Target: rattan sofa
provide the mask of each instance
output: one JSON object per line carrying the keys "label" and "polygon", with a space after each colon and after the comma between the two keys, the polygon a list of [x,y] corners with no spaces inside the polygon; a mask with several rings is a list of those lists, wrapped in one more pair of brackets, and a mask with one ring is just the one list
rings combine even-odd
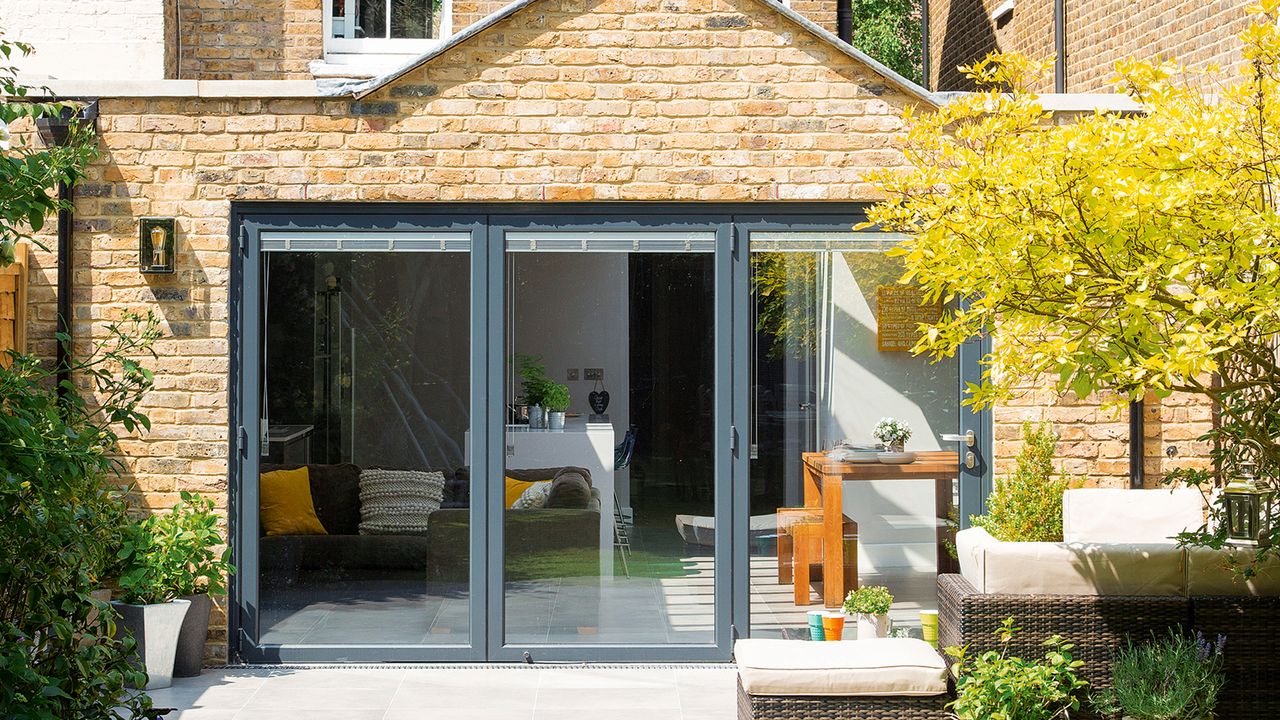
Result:
{"label": "rattan sofa", "polygon": [[1171,495],[1168,491],[1072,490],[1064,504],[1064,543],[1001,543],[980,529],[968,529],[956,535],[961,573],[939,575],[939,647],[968,646],[973,653],[1000,647],[995,632],[1007,617],[1022,629],[1010,646],[1012,654],[1035,658],[1044,652],[1041,642],[1055,633],[1075,644],[1074,656],[1085,663],[1081,673],[1094,689],[1110,687],[1114,654],[1129,640],[1139,641],[1176,629],[1227,638],[1224,654],[1227,680],[1216,716],[1233,720],[1273,720],[1280,717],[1280,674],[1275,666],[1280,659],[1280,565],[1267,565],[1249,583],[1240,582],[1225,561],[1225,551],[1181,547],[1169,538],[1186,527],[1199,527],[1203,507],[1189,494]]}

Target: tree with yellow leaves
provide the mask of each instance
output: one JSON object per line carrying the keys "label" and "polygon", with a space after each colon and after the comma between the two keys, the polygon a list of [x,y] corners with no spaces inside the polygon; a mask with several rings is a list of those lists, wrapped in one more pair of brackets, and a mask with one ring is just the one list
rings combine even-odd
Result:
{"label": "tree with yellow leaves", "polygon": [[910,236],[898,250],[908,269],[903,282],[919,283],[930,300],[943,300],[955,308],[925,330],[915,350],[936,358],[950,355],[974,335],[994,328],[996,339],[980,384],[969,387],[969,401],[979,407],[995,404],[1047,375],[1082,398],[1105,388],[1130,399],[1188,391],[1212,398],[1224,414],[1218,452],[1225,476],[1234,475],[1242,458],[1258,462],[1264,476],[1275,478],[1280,465],[1280,370],[1275,346],[1280,329],[1280,219],[1275,205],[1280,159],[1280,0],[1266,0],[1252,9],[1257,19],[1241,37],[1249,67],[1235,82],[1212,86],[1172,63],[1126,62],[1118,66],[1120,88],[1141,108],[1136,112],[1095,112],[1058,124],[1027,87],[1046,66],[1014,55],[994,55],[964,70],[983,88],[932,113],[910,116],[905,150],[913,170],[880,173],[874,178],[889,197],[869,213],[872,224]]}

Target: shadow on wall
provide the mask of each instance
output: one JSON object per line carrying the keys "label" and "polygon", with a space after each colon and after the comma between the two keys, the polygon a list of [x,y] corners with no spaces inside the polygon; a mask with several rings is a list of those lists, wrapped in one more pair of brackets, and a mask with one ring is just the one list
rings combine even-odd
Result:
{"label": "shadow on wall", "polygon": [[937,67],[938,78],[934,89],[941,91],[971,91],[975,89],[974,83],[958,70],[958,66],[970,64],[999,49],[994,28],[983,0],[952,0],[947,5],[945,28],[940,36],[934,35],[941,46]]}

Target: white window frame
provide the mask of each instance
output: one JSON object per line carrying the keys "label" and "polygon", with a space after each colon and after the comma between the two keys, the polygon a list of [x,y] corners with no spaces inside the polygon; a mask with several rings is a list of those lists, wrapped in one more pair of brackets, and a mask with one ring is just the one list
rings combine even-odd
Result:
{"label": "white window frame", "polygon": [[[405,55],[425,52],[442,43],[452,35],[452,0],[443,0],[442,5],[439,32],[439,38],[432,39],[398,38],[334,38],[333,17],[333,0],[323,0],[323,25],[324,49],[326,54],[374,54]],[[390,0],[381,0],[388,4],[388,17],[390,17]],[[348,6],[356,0],[347,0]]]}

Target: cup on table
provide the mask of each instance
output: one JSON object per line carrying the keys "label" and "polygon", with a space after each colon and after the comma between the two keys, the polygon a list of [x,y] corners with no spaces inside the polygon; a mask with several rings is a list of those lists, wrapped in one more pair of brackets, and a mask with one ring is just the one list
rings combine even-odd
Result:
{"label": "cup on table", "polygon": [[822,623],[825,640],[830,641],[838,641],[842,639],[842,634],[845,622],[845,615],[841,612],[825,612],[822,617]]}
{"label": "cup on table", "polygon": [[922,635],[922,639],[932,646],[936,647],[938,642],[938,610],[921,610],[920,615]]}
{"label": "cup on table", "polygon": [[810,611],[807,613],[810,635],[810,640],[817,641],[823,641],[825,637],[823,622],[825,611]]}

